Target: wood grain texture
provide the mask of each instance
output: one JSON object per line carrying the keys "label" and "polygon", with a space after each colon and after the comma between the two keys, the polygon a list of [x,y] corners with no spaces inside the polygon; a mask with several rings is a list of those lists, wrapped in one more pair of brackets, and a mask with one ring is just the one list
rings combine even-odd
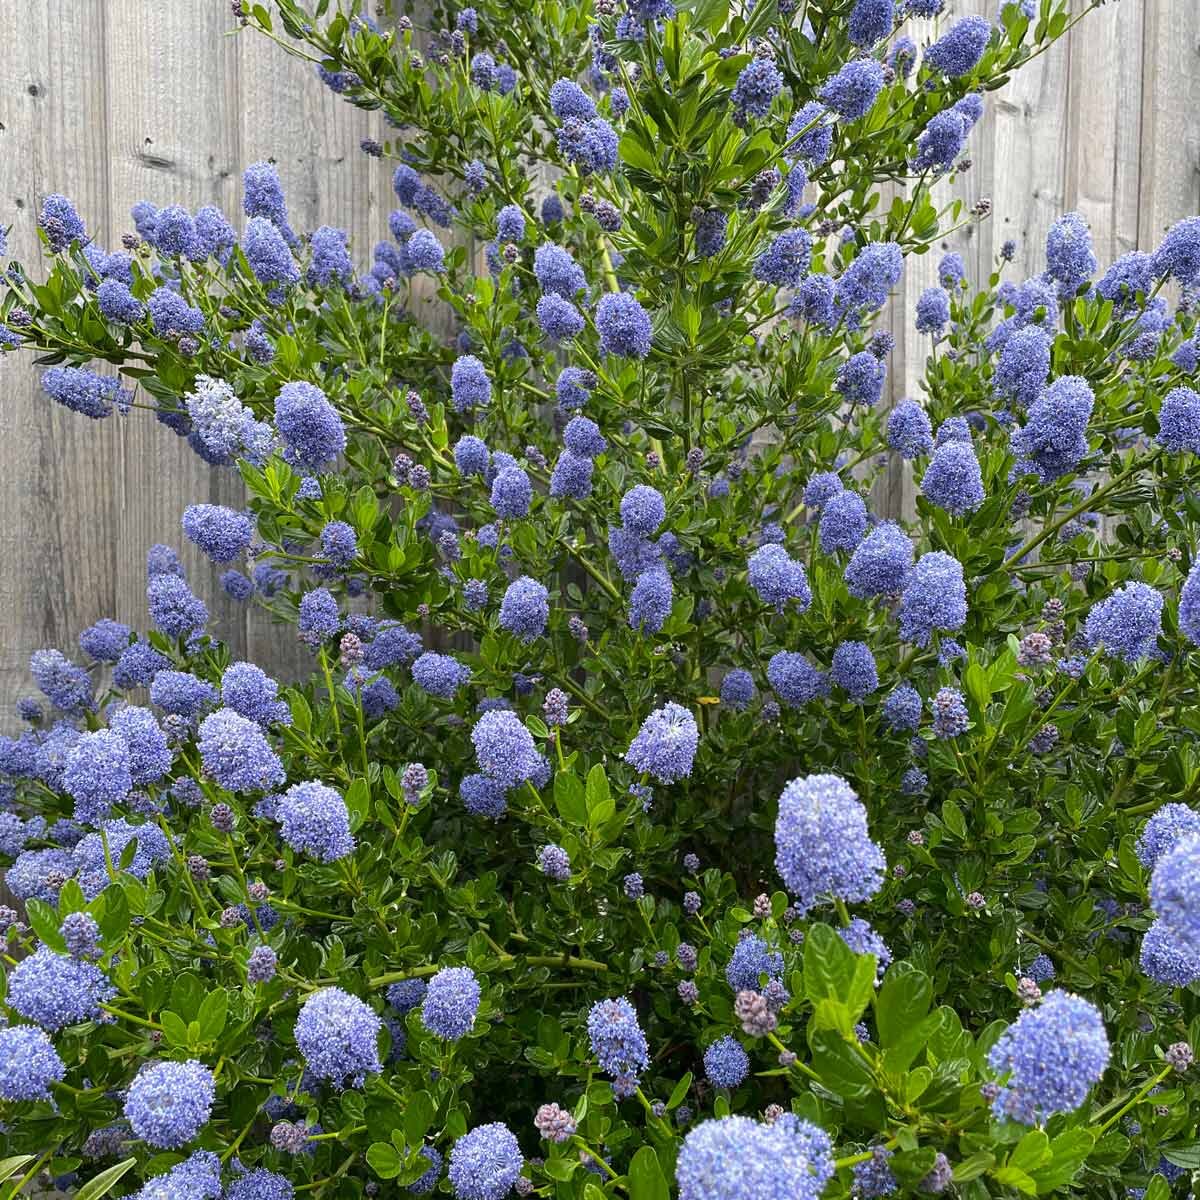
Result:
{"label": "wood grain texture", "polygon": [[[116,246],[134,201],[216,203],[240,221],[240,169],[259,158],[274,158],[287,191],[293,225],[307,230],[325,221],[349,228],[361,263],[383,236],[392,202],[387,166],[360,153],[361,138],[386,136],[381,116],[356,111],[320,86],[311,69],[259,36],[236,36],[225,0],[0,0],[0,148],[5,166],[0,193],[0,221],[12,225],[11,254],[31,265],[36,261],[35,215],[43,194],[58,190],[70,196],[104,245]],[[939,198],[991,199],[993,219],[956,233],[923,257],[912,258],[885,320],[898,341],[890,369],[889,396],[917,395],[930,340],[912,330],[916,298],[934,281],[937,261],[946,249],[959,249],[974,280],[986,279],[1006,238],[1019,247],[1008,277],[1019,279],[1042,269],[1045,233],[1058,214],[1075,207],[1090,221],[1102,264],[1137,245],[1152,246],[1173,221],[1200,210],[1200,9],[1195,0],[1116,0],[1088,16],[1071,35],[987,98],[987,112],[969,141],[972,170],[937,189]],[[183,549],[193,583],[214,612],[214,629],[235,651],[288,678],[303,669],[306,658],[289,634],[220,595],[216,571],[182,540],[178,522],[185,505],[202,500],[238,504],[243,493],[236,474],[209,470],[178,440],[143,414],[93,423],[53,406],[41,395],[29,360],[10,356],[0,367],[0,730],[13,727],[12,701],[29,691],[27,656],[39,646],[73,647],[80,628],[107,614],[144,628],[144,554],[151,542],[164,541]],[[913,482],[904,470],[892,472],[873,498],[879,508],[900,513],[912,504]],[[994,16],[997,0],[955,0],[952,10]],[[913,35],[922,40],[937,28],[919,21]]]}

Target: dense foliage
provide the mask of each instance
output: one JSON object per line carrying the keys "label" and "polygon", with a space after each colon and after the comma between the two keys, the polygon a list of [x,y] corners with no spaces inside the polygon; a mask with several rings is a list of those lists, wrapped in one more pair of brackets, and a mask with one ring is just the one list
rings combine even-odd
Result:
{"label": "dense foliage", "polygon": [[[1054,224],[1040,276],[1008,279],[1009,246],[981,281],[948,253],[914,315],[930,346],[921,398],[884,403],[892,337],[874,326],[906,264],[987,209],[936,208],[930,185],[959,169],[989,94],[1084,15],[1061,0],[1005,2],[995,22],[944,12],[944,0],[596,0],[424,10],[425,18],[237,2],[237,23],[312,61],[325,84],[360,109],[384,110],[392,136],[361,148],[390,162],[398,206],[368,268],[338,227],[295,231],[273,166],[247,168],[241,232],[218,210],[138,205],[122,248],[100,248],[66,197],[40,207],[46,271],[7,265],[0,348],[37,354],[47,396],[89,418],[127,420],[146,408],[219,470],[241,470],[249,509],[194,504],[180,518],[233,597],[266,607],[312,650],[312,679],[282,688],[254,664],[231,662],[171,547],[148,551],[148,633],[101,620],[69,651],[37,650],[23,733],[0,742],[0,852],[23,913],[8,910],[0,1085],[5,1177],[18,1184],[46,1171],[80,1195],[288,1200],[296,1194],[746,1200],[899,1194],[1165,1196],[1197,1167],[1200,910],[1197,527],[1200,217],[1104,267],[1077,213]],[[885,513],[878,502],[910,471],[918,494],[910,512]]]}

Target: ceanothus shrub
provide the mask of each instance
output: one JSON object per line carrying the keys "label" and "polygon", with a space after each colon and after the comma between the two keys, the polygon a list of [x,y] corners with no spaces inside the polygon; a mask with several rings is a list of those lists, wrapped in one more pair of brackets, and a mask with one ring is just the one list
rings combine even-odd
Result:
{"label": "ceanothus shrub", "polygon": [[[232,662],[172,547],[148,547],[146,621],[99,620],[72,646],[32,650],[24,731],[0,741],[0,858],[21,910],[2,912],[6,975],[0,1035],[1,1175],[103,1193],[268,1200],[389,1194],[651,1200],[784,1200],[907,1194],[1165,1196],[1200,1162],[1192,1049],[1200,1035],[1200,754],[1196,742],[1200,408],[1200,217],[1179,222],[1156,245],[1101,265],[1078,213],[1055,222],[1034,278],[1013,279],[1011,243],[982,280],[946,252],[913,317],[930,350],[919,395],[894,396],[882,311],[907,269],[955,226],[987,215],[934,205],[931,183],[958,170],[991,92],[1071,25],[1065,0],[1009,0],[992,20],[945,0],[612,0],[427,9],[422,38],[407,15],[237,0],[236,21],[311,61],[322,83],[354,106],[385,113],[390,137],[361,143],[391,180],[397,205],[371,249],[331,225],[297,230],[271,164],[245,169],[242,216],[139,203],[120,247],[101,247],[67,197],[47,196],[37,216],[46,264],[6,263],[0,349],[39,355],[47,398],[93,420],[157,419],[217,471],[241,471],[245,510],[195,503],[178,515],[233,599],[264,606],[311,654],[311,677],[283,686],[254,663]],[[908,472],[914,507],[885,511],[876,484]]]}

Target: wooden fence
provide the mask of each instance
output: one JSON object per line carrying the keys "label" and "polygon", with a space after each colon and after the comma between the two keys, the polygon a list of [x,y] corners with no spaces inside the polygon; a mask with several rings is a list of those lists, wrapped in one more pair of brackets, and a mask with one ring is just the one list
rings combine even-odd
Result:
{"label": "wooden fence", "polygon": [[[231,215],[240,212],[240,171],[246,163],[273,157],[286,187],[293,225],[304,230],[326,222],[350,229],[360,260],[385,233],[392,202],[388,168],[357,149],[361,137],[382,135],[380,117],[355,111],[323,88],[307,68],[258,35],[236,35],[226,0],[0,0],[0,173],[0,223],[11,224],[10,254],[34,264],[34,220],[41,196],[55,190],[70,196],[102,245],[117,246],[133,202],[219,204]],[[47,402],[26,359],[10,356],[0,364],[0,730],[14,727],[13,702],[29,690],[29,652],[50,645],[71,651],[80,629],[105,615],[145,628],[145,551],[160,540],[182,549],[193,584],[214,613],[213,630],[233,651],[287,677],[302,662],[291,635],[221,595],[212,568],[180,537],[179,518],[186,504],[203,501],[239,504],[242,492],[235,472],[210,470],[178,439],[143,413],[95,423]],[[1136,246],[1151,247],[1171,221],[1200,211],[1200,4],[1195,0],[1113,0],[987,100],[987,113],[969,141],[973,168],[954,186],[969,204],[990,197],[993,219],[952,240],[976,279],[987,275],[1002,242],[1012,237],[1019,247],[1014,272],[1041,270],[1044,235],[1056,216],[1074,207],[1088,217],[1102,263]],[[915,393],[926,346],[911,330],[914,300],[933,280],[938,254],[910,260],[889,318],[898,343],[890,370],[894,394]],[[998,0],[951,0],[951,10],[994,14]]]}

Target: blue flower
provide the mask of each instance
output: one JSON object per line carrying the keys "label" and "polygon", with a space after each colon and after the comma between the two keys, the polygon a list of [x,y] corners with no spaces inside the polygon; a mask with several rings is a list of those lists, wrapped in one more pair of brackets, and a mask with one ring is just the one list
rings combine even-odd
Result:
{"label": "blue flower", "polygon": [[337,601],[328,589],[321,587],[306,592],[301,598],[299,606],[297,627],[302,639],[313,644],[318,643],[338,632],[342,623]]}
{"label": "blue flower", "polygon": [[294,851],[306,853],[320,862],[333,862],[354,852],[355,842],[349,827],[349,813],[342,795],[334,789],[315,781],[295,784],[280,797],[276,813],[283,839]]}
{"label": "blue flower", "polygon": [[706,1050],[703,1057],[706,1079],[716,1087],[727,1088],[735,1088],[744,1080],[749,1072],[749,1058],[745,1050],[735,1038],[727,1035],[712,1043]]}
{"label": "blue flower", "polygon": [[1049,229],[1046,246],[1047,274],[1058,283],[1062,295],[1072,295],[1091,278],[1097,267],[1097,261],[1093,251],[1090,231],[1084,218],[1076,211],[1061,216]]}
{"label": "blue flower", "polygon": [[969,724],[969,716],[964,697],[959,690],[948,687],[941,687],[930,701],[933,717],[933,731],[939,739],[945,740],[954,738],[965,732]]}
{"label": "blue flower", "polygon": [[625,755],[625,761],[639,771],[651,774],[662,783],[670,784],[690,775],[699,741],[699,732],[695,719],[689,711],[676,703],[670,702],[648,715]]}
{"label": "blue flower", "polygon": [[832,659],[830,674],[832,681],[843,689],[852,701],[860,702],[879,688],[879,679],[874,657],[869,647],[864,642],[849,640],[838,644]]}
{"label": "blue flower", "polygon": [[839,550],[854,551],[866,533],[868,521],[866,505],[860,496],[854,492],[843,490],[835,493],[825,501],[819,525],[819,537],[821,548],[825,553],[832,554]]}
{"label": "blue flower", "polygon": [[451,656],[432,652],[424,652],[413,662],[412,673],[414,681],[427,693],[440,699],[452,699],[458,690],[468,682],[471,676],[470,669]]}
{"label": "blue flower", "polygon": [[70,200],[58,193],[50,193],[43,199],[38,219],[38,225],[44,234],[52,252],[58,253],[68,248],[73,242],[84,243],[86,239],[86,229],[84,223],[75,210]]}
{"label": "blue flower", "polygon": [[1025,407],[1031,406],[1040,394],[1046,383],[1051,366],[1051,339],[1039,326],[1027,326],[1010,334],[1002,349],[993,376],[993,390],[998,397],[1013,400]]}
{"label": "blue flower", "polygon": [[877,960],[877,973],[881,978],[892,961],[892,953],[882,938],[867,921],[860,918],[853,918],[849,924],[838,930],[839,935],[848,947],[856,954],[874,956]]}
{"label": "blue flower", "polygon": [[739,668],[735,668],[727,673],[723,678],[720,691],[720,699],[722,703],[736,710],[744,710],[755,697],[756,690],[753,678],[749,671]]}
{"label": "blue flower", "polygon": [[243,210],[248,217],[262,217],[285,230],[288,226],[285,197],[278,174],[274,166],[267,162],[261,161],[248,166],[243,173]]}
{"label": "blue flower", "polygon": [[633,296],[624,292],[608,293],[604,295],[597,306],[595,317],[596,327],[600,335],[600,349],[602,353],[634,358],[645,358],[650,351],[652,334],[649,314]]}
{"label": "blue flower", "polygon": [[527,643],[544,634],[549,616],[548,592],[545,586],[527,576],[523,576],[509,584],[502,600],[499,617],[501,627],[511,632]]}
{"label": "blue flower", "polygon": [[798,611],[805,612],[812,602],[812,594],[803,564],[791,558],[783,546],[772,542],[758,548],[751,556],[748,563],[748,581],[764,603],[772,605],[781,612],[791,599],[797,602]]}
{"label": "blue flower", "polygon": [[1149,889],[1151,904],[1156,916],[1182,951],[1192,957],[1200,957],[1200,834],[1189,833],[1181,835],[1158,860],[1154,868]]}
{"label": "blue flower", "polygon": [[805,229],[797,228],[785,231],[777,236],[770,246],[759,255],[754,264],[753,272],[755,279],[780,286],[797,287],[803,277],[808,271],[811,259],[812,239]]}
{"label": "blue flower", "polygon": [[258,724],[229,708],[222,708],[204,718],[200,725],[197,745],[205,772],[220,786],[230,791],[268,790],[282,783],[285,775],[281,760],[271,748]]}
{"label": "blue flower", "polygon": [[491,820],[499,820],[507,811],[506,789],[503,784],[485,774],[472,774],[464,777],[459,784],[459,796],[468,812],[475,816]]}
{"label": "blue flower", "polygon": [[448,1175],[454,1195],[459,1200],[504,1200],[520,1176],[524,1161],[517,1140],[505,1124],[497,1122],[476,1127],[457,1140],[450,1153]]}
{"label": "blue flower", "polygon": [[102,729],[82,735],[67,758],[61,784],[63,790],[75,800],[74,817],[82,824],[95,825],[108,816],[113,806],[122,802],[133,788],[133,781],[128,744],[116,731]]}
{"label": "blue flower", "polygon": [[110,729],[126,742],[130,774],[134,787],[144,787],[159,781],[170,771],[173,760],[166,736],[152,713],[147,708],[130,705],[113,712],[110,717]]}
{"label": "blue flower", "polygon": [[1086,620],[1084,633],[1088,645],[1093,648],[1102,646],[1107,653],[1128,662],[1134,662],[1152,653],[1156,647],[1156,641],[1161,632],[1162,594],[1141,581],[1131,581],[1113,592],[1110,596],[1092,607]]}
{"label": "blue flower", "polygon": [[453,452],[455,464],[460,473],[465,476],[486,474],[490,460],[490,454],[486,443],[481,439],[473,435],[465,435],[454,445]]}
{"label": "blue flower", "polygon": [[631,628],[646,634],[653,634],[660,631],[671,611],[673,603],[673,585],[670,575],[664,567],[656,566],[639,575],[631,595],[628,621]]}
{"label": "blue flower", "polygon": [[160,1062],[144,1067],[130,1085],[123,1109],[135,1136],[160,1149],[177,1149],[191,1141],[208,1122],[215,1097],[215,1084],[212,1072],[196,1059],[183,1062]]}
{"label": "blue flower", "polygon": [[383,1022],[368,1004],[338,987],[326,987],[310,994],[300,1008],[293,1031],[296,1044],[306,1068],[315,1078],[328,1081],[340,1088],[347,1085],[361,1087],[367,1074],[378,1074],[382,1069],[377,1047],[377,1040]]}
{"label": "blue flower", "polygon": [[949,77],[956,78],[967,74],[974,69],[982,57],[992,33],[992,25],[986,18],[976,15],[960,17],[925,53],[924,62]]}
{"label": "blue flower", "polygon": [[413,271],[425,271],[436,274],[445,271],[444,261],[445,251],[435,235],[429,229],[418,229],[410,237],[405,246],[405,254],[409,268]]}
{"label": "blue flower", "polygon": [[[891,289],[899,283],[903,270],[903,253],[895,242],[866,244],[835,284],[834,305],[837,314],[843,316],[850,328],[857,328],[865,314],[878,310],[885,304]],[[877,66],[874,60],[865,60]]]}
{"label": "blue flower", "polygon": [[[526,472],[515,464],[499,470],[492,484],[490,499],[493,508],[499,518],[518,519],[528,515],[533,495],[532,484]],[[493,458],[493,465],[497,456]]]}
{"label": "blue flower", "polygon": [[50,1098],[50,1084],[65,1079],[66,1067],[44,1031],[34,1026],[22,1024],[0,1028],[0,1099],[8,1101],[30,1101]]}
{"label": "blue flower", "polygon": [[480,986],[473,972],[467,967],[449,967],[440,969],[430,980],[421,1007],[421,1022],[429,1032],[442,1039],[456,1041],[471,1031],[474,1025],[481,998]]}
{"label": "blue flower", "polygon": [[916,307],[916,328],[918,333],[929,333],[936,336],[941,334],[950,319],[950,298],[944,287],[937,286],[926,289],[918,299]]}
{"label": "blue flower", "polygon": [[884,522],[869,531],[855,549],[844,571],[844,579],[851,595],[859,598],[899,595],[914,561],[914,548],[908,536],[893,522]]}
{"label": "blue flower", "polygon": [[653,535],[665,520],[666,514],[665,500],[658,490],[647,485],[636,485],[628,490],[621,499],[620,508],[622,523],[625,530],[636,536],[647,538]]}
{"label": "blue flower", "polygon": [[471,738],[480,770],[504,789],[513,788],[530,779],[538,772],[540,758],[531,734],[514,712],[502,709],[484,712],[472,731]]}
{"label": "blue flower", "polygon": [[851,11],[847,25],[849,40],[853,45],[864,48],[869,48],[889,35],[892,31],[897,6],[894,0],[856,0],[855,6]]}
{"label": "blue flower", "polygon": [[1184,286],[1193,285],[1200,277],[1200,215],[1183,219],[1171,227],[1152,256],[1152,266],[1156,278],[1172,277]]}
{"label": "blue flower", "polygon": [[619,1080],[632,1080],[635,1089],[638,1075],[649,1066],[649,1051],[647,1042],[632,1004],[623,996],[595,1002],[589,1012],[587,1026],[591,1049],[602,1070]]}
{"label": "blue flower", "polygon": [[869,351],[862,351],[853,355],[839,367],[833,389],[850,404],[870,407],[876,405],[881,398],[886,375],[885,364]]}
{"label": "blue flower", "polygon": [[782,701],[792,707],[797,707],[828,694],[829,684],[827,676],[811,664],[802,654],[788,651],[779,651],[768,661],[767,678],[772,688]]}
{"label": "blue flower", "polygon": [[1031,469],[1043,483],[1053,481],[1074,470],[1088,452],[1087,426],[1094,404],[1094,396],[1086,380],[1077,376],[1061,376],[1048,386],[1029,408],[1025,428],[1014,430],[1011,436],[1012,450],[1019,460],[1013,469],[1014,476]]}
{"label": "blue flower", "polygon": [[1189,452],[1200,453],[1200,395],[1190,388],[1178,387],[1168,392],[1163,399],[1158,415],[1159,431],[1156,441],[1166,450],[1173,453]]}
{"label": "blue flower", "polygon": [[582,500],[588,498],[592,494],[594,465],[592,459],[566,449],[560,455],[552,472],[549,487],[549,495],[555,498],[572,498]]}
{"label": "blue flower", "polygon": [[988,1054],[988,1066],[1008,1077],[992,1106],[995,1116],[1028,1125],[1041,1124],[1056,1113],[1076,1111],[1085,1101],[1092,1086],[1099,1082],[1110,1060],[1110,1048],[1100,1011],[1081,997],[1053,989],[1036,1008],[1028,1009],[1004,1032]]}
{"label": "blue flower", "polygon": [[585,327],[584,318],[575,305],[553,293],[548,293],[539,299],[536,306],[536,315],[540,329],[551,342],[564,342],[573,340]]}
{"label": "blue flower", "polygon": [[870,838],[865,810],[846,781],[830,773],[796,778],[782,792],[775,831],[777,869],[802,914],[815,905],[835,898],[854,903],[869,899],[881,888],[886,864],[881,848]]}
{"label": "blue flower", "polygon": [[883,66],[873,58],[859,58],[846,63],[836,74],[823,85],[818,94],[821,100],[846,120],[856,120],[870,111],[884,84]]}
{"label": "blue flower", "polygon": [[962,515],[973,511],[982,505],[985,497],[980,466],[973,447],[969,442],[952,441],[944,443],[936,448],[921,482],[922,495],[930,502],[955,515]]}
{"label": "blue flower", "polygon": [[286,458],[308,473],[317,473],[332,466],[346,446],[346,435],[342,420],[323,392],[312,384],[292,381],[281,388],[275,403],[275,425],[286,448]]}
{"label": "blue flower", "polygon": [[1161,856],[1184,834],[1200,834],[1200,813],[1181,803],[1167,803],[1157,810],[1147,822],[1136,844],[1136,853],[1139,860],[1148,870],[1152,870]]}
{"label": "blue flower", "polygon": [[743,116],[747,114],[757,117],[768,116],[774,100],[782,90],[784,81],[782,75],[772,59],[765,57],[756,57],[741,70],[729,100],[737,113]]}
{"label": "blue flower", "polygon": [[1139,960],[1140,969],[1150,979],[1170,987],[1186,987],[1200,979],[1200,956],[1179,942],[1170,928],[1162,921],[1154,921],[1143,936]]}
{"label": "blue flower", "polygon": [[42,374],[41,384],[46,393],[54,400],[70,410],[93,419],[99,419],[109,416],[114,406],[121,412],[127,411],[132,402],[132,394],[121,387],[119,379],[109,376],[104,376],[85,368],[69,367],[52,367]]}
{"label": "blue flower", "polygon": [[276,225],[264,218],[254,217],[248,222],[242,241],[242,248],[251,270],[260,283],[271,285],[291,285],[299,282],[300,273],[288,243]]}
{"label": "blue flower", "polygon": [[253,536],[253,525],[247,515],[221,505],[201,504],[188,506],[182,517],[183,533],[213,561],[219,564],[231,562],[248,547]]}
{"label": "blue flower", "polygon": [[954,632],[962,628],[967,616],[966,590],[961,562],[942,551],[931,551],[918,559],[905,584],[898,612],[901,640],[914,642],[921,647],[927,646],[934,630]]}
{"label": "blue flower", "polygon": [[817,1200],[834,1174],[832,1143],[827,1134],[817,1126],[785,1113],[772,1124],[764,1124],[746,1117],[734,1116],[704,1121],[689,1132],[681,1148],[675,1170],[680,1200]]}
{"label": "blue flower", "polygon": [[768,980],[779,980],[783,972],[783,959],[780,953],[772,950],[764,940],[754,935],[739,937],[725,971],[726,981],[733,992],[750,991],[758,992],[763,988],[762,977],[766,976]]}

